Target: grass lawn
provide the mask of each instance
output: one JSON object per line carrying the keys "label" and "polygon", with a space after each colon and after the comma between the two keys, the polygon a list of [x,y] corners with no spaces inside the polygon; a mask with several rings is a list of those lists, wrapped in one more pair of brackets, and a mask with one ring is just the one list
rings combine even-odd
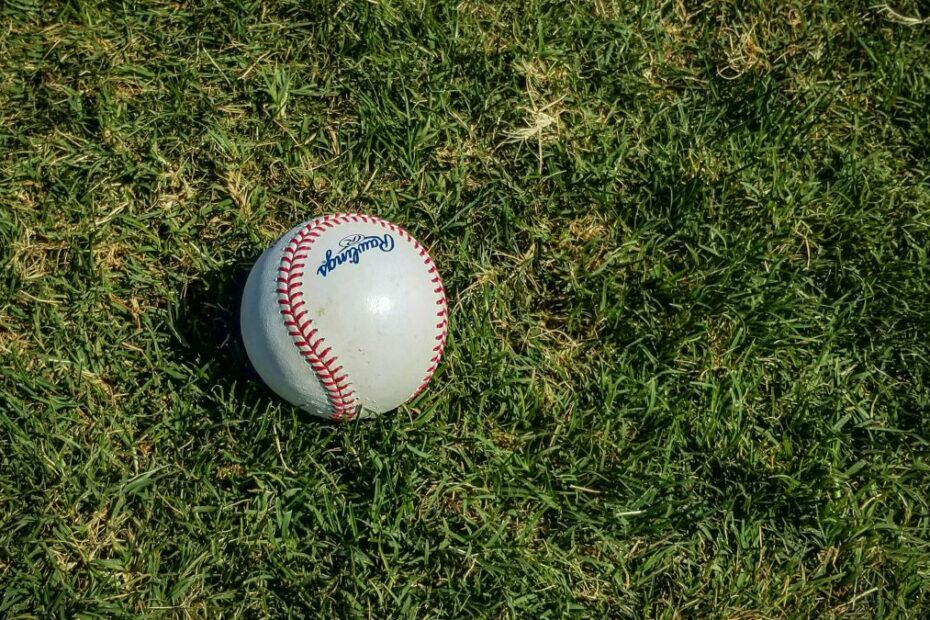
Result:
{"label": "grass lawn", "polygon": [[[329,0],[107,3],[12,0],[0,13],[0,618],[242,617],[413,618],[928,618],[930,605],[930,8],[917,1],[716,2]],[[345,425],[321,423],[272,395],[249,369],[237,332],[238,296],[249,268],[264,247],[301,219],[357,209],[399,222],[430,247],[446,283],[452,319],[446,357],[430,388],[412,404],[377,420]]]}

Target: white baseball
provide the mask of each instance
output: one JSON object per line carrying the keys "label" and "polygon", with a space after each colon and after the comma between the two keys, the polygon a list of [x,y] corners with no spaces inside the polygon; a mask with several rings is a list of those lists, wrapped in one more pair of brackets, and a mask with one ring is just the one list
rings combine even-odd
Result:
{"label": "white baseball", "polygon": [[394,409],[423,391],[438,366],[446,339],[447,309],[443,286],[436,267],[425,248],[401,227],[376,217],[358,214],[339,214],[320,217],[294,227],[263,253],[249,274],[242,300],[241,327],[245,347],[254,368],[271,389],[291,403],[315,415],[340,420],[371,416]]}

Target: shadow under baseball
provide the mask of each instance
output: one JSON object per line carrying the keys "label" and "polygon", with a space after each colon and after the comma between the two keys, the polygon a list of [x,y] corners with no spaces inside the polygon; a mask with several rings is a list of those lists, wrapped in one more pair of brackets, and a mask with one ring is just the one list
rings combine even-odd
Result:
{"label": "shadow under baseball", "polygon": [[239,321],[240,317],[239,308],[244,287],[257,255],[203,274],[200,277],[184,285],[179,295],[179,300],[172,312],[171,321],[175,338],[177,351],[211,379],[226,384],[244,382],[256,382],[261,381],[250,363],[242,341]]}

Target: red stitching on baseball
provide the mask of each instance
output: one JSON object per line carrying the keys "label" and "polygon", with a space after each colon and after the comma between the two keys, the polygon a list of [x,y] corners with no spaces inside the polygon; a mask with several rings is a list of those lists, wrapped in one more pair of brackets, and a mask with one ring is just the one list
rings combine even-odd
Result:
{"label": "red stitching on baseball", "polygon": [[[434,339],[439,343],[431,349],[435,354],[430,360],[430,364],[420,384],[411,397],[412,398],[418,396],[428,385],[440,362],[447,336],[448,322],[445,318],[447,314],[444,288],[441,284],[434,291],[438,296],[435,304],[440,307],[436,312],[436,316],[439,320],[435,326],[439,333]],[[432,262],[431,258],[427,255],[427,264],[431,265],[430,273],[435,273],[436,269]],[[440,278],[437,274],[433,280],[434,284]]]}
{"label": "red stitching on baseball", "polygon": [[414,398],[426,388],[437,368],[441,358],[447,336],[448,323],[445,318],[447,314],[445,293],[436,266],[426,250],[403,228],[376,216],[369,216],[373,222],[378,223],[383,228],[387,227],[392,231],[401,235],[409,242],[414,243],[414,249],[418,250],[419,256],[424,257],[423,263],[428,267],[427,274],[434,276],[430,282],[440,285],[432,291],[437,295],[436,305],[441,307],[436,311],[436,317],[441,320],[436,325],[438,333],[434,339],[440,343],[432,350],[437,354],[430,359],[430,363],[419,385],[410,398]]}
{"label": "red stitching on baseball", "polygon": [[350,218],[337,216],[333,218],[327,217],[312,221],[296,233],[285,248],[279,264],[277,281],[285,286],[276,289],[284,323],[300,354],[314,371],[327,394],[331,410],[331,419],[338,420],[351,419],[355,413],[356,399],[346,375],[334,376],[342,367],[332,368],[337,359],[331,352],[331,347],[319,352],[318,347],[326,340],[322,337],[312,342],[318,330],[310,328],[312,319],[299,322],[308,312],[299,310],[306,303],[302,300],[303,294],[299,289],[305,263],[295,262],[306,258],[314,240],[320,235],[321,226],[328,228],[335,226],[334,221],[345,221]]}
{"label": "red stitching on baseball", "polygon": [[436,305],[440,307],[436,312],[436,318],[441,319],[436,324],[437,334],[434,339],[439,343],[432,349],[436,355],[432,357],[420,384],[409,398],[415,398],[426,388],[437,369],[445,346],[449,323],[445,318],[447,314],[446,305],[446,294],[442,284],[442,280],[439,276],[439,271],[426,249],[417,242],[412,235],[401,227],[375,216],[370,216],[373,221],[401,235],[414,245],[414,249],[419,251],[419,255],[424,259],[422,263],[428,267],[427,274],[434,276],[429,280],[434,284],[439,284],[433,291],[436,295]]}

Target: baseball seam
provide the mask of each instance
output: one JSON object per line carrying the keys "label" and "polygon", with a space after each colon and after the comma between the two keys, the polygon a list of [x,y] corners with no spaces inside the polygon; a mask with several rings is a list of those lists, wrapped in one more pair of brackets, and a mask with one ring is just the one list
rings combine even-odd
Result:
{"label": "baseball seam", "polygon": [[294,235],[285,248],[279,265],[276,291],[284,324],[303,358],[313,370],[325,391],[330,405],[330,419],[337,421],[350,420],[356,415],[357,401],[349,376],[338,363],[338,359],[308,315],[302,291],[305,263],[313,243],[326,230],[343,223],[360,222],[379,225],[399,235],[412,244],[423,260],[432,284],[437,308],[433,353],[421,382],[409,398],[415,397],[425,389],[439,365],[445,343],[448,324],[444,289],[436,267],[426,250],[405,229],[378,217],[359,214],[325,215],[309,222]]}
{"label": "baseball seam", "polygon": [[438,367],[444,348],[447,335],[448,324],[447,309],[444,288],[434,262],[424,247],[408,232],[401,227],[377,217],[358,214],[359,219],[367,223],[375,223],[381,226],[399,234],[412,244],[423,260],[428,275],[434,288],[436,311],[436,321],[435,328],[437,332],[434,338],[434,344],[428,366],[420,383],[407,400],[414,398],[426,388]]}
{"label": "baseball seam", "polygon": [[346,420],[354,417],[356,400],[347,373],[339,374],[343,369],[331,347],[326,346],[325,339],[313,325],[305,305],[301,288],[306,259],[315,240],[324,230],[333,226],[331,220],[339,217],[326,216],[310,222],[295,234],[286,246],[278,268],[277,288],[278,300],[285,326],[300,354],[313,370],[327,395],[330,407],[330,418],[334,420]]}

